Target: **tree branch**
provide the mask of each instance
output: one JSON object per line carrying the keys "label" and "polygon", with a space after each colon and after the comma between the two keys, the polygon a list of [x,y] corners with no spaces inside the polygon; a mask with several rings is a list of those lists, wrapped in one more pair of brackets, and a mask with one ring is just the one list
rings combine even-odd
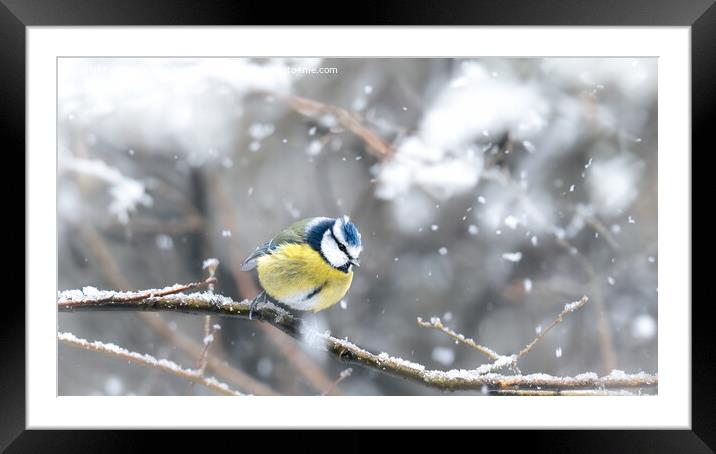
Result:
{"label": "tree branch", "polygon": [[74,299],[73,295],[67,294],[70,298],[65,301],[65,304],[69,306],[76,305],[81,305],[86,302],[90,302],[94,304],[100,305],[122,303],[129,303],[144,300],[155,297],[161,297],[211,285],[216,282],[216,278],[211,276],[203,281],[186,284],[178,284],[160,289],[153,289],[134,292],[130,292],[104,291],[95,289],[92,287],[84,287],[80,293],[85,294],[85,299]]}
{"label": "tree branch", "polygon": [[[615,370],[608,375],[600,377],[592,372],[580,374],[573,377],[561,377],[544,374],[516,375],[505,375],[493,373],[496,363],[484,365],[472,370],[456,370],[444,371],[427,369],[422,365],[383,353],[375,354],[344,339],[340,339],[325,333],[318,333],[293,314],[271,303],[259,303],[253,314],[253,321],[263,321],[300,340],[315,348],[326,350],[340,360],[377,370],[443,390],[466,390],[549,389],[553,390],[594,388],[609,389],[656,386],[658,382],[658,376],[644,373],[630,374]],[[125,294],[123,298],[112,298],[109,292],[100,292],[101,299],[95,300],[77,290],[61,292],[58,298],[58,308],[61,312],[126,310],[133,311],[166,311],[205,315],[215,315],[239,318],[249,320],[249,300],[238,302],[224,296],[206,292],[190,294],[177,293],[151,292],[152,296],[147,296],[147,292],[141,292],[144,298],[132,298]]]}
{"label": "tree branch", "polygon": [[572,303],[566,304],[561,312],[545,330],[540,332],[534,339],[519,352],[509,356],[501,355],[487,347],[477,344],[474,340],[456,332],[443,325],[439,317],[432,317],[429,322],[423,321],[420,317],[416,320],[419,326],[433,328],[445,334],[459,342],[463,343],[477,350],[485,355],[494,362],[481,366],[477,370],[483,373],[493,372],[506,367],[510,367],[514,371],[521,373],[517,367],[518,360],[530,352],[533,348],[550,330],[563,321],[566,315],[584,306],[589,299],[584,295],[580,300]]}
{"label": "tree branch", "polygon": [[302,115],[311,118],[316,118],[328,114],[333,115],[339,124],[350,131],[361,139],[367,146],[367,151],[379,159],[385,159],[391,156],[394,152],[393,147],[389,144],[377,134],[365,126],[361,120],[358,114],[334,105],[324,103],[314,100],[297,96],[289,96],[286,100],[291,108]]}
{"label": "tree branch", "polygon": [[516,359],[518,359],[529,353],[532,349],[550,330],[563,321],[566,315],[582,307],[587,303],[588,299],[585,295],[580,300],[573,303],[566,304],[564,308],[561,312],[546,329],[542,330],[531,342],[516,355]]}
{"label": "tree branch", "polygon": [[325,390],[321,395],[325,396],[326,395],[330,394],[337,385],[341,382],[352,375],[352,368],[347,368],[340,373],[338,377],[332,384],[332,386]]}
{"label": "tree branch", "polygon": [[490,359],[494,361],[498,360],[502,356],[487,347],[486,347],[476,343],[473,339],[465,337],[465,336],[454,331],[444,325],[439,317],[433,317],[428,321],[424,321],[420,316],[417,320],[418,326],[433,328],[447,335],[457,341],[465,344],[473,348],[486,356]]}
{"label": "tree branch", "polygon": [[74,347],[101,353],[120,358],[148,367],[155,368],[188,380],[192,383],[197,383],[203,385],[216,392],[226,395],[241,396],[242,394],[232,389],[227,385],[217,380],[212,377],[208,378],[203,376],[203,371],[186,369],[171,361],[164,359],[158,359],[150,355],[130,351],[112,344],[105,343],[98,341],[89,341],[77,337],[70,333],[58,333],[58,340],[63,343]]}

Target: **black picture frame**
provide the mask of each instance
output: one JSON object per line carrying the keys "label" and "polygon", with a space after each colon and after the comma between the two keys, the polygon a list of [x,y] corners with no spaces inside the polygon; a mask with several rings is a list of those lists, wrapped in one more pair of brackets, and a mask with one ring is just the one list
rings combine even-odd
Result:
{"label": "black picture frame", "polygon": [[[383,1],[376,5],[329,2],[266,2],[163,0],[148,1],[110,0],[0,0],[0,50],[3,64],[0,73],[0,116],[6,156],[25,156],[25,64],[26,26],[146,25],[289,25],[297,23],[317,25],[451,25],[690,26],[692,34],[692,149],[713,150],[713,143],[708,143],[716,101],[716,7],[713,0],[626,0],[614,1],[558,0],[542,1],[496,0],[463,4],[457,1],[425,2]],[[521,431],[518,437],[510,437],[511,448],[523,443],[532,451],[563,452],[713,452],[716,446],[716,410],[713,324],[707,315],[711,301],[692,298],[692,430],[548,431]],[[18,302],[5,301],[1,316],[0,353],[0,452],[126,452],[139,444],[136,437],[149,435],[128,431],[57,431],[25,430],[25,310]],[[203,436],[174,430],[171,435],[173,443],[201,442]],[[306,443],[326,443],[308,434]],[[298,432],[289,437],[292,443],[298,442]],[[7,204],[18,198],[6,193]],[[321,16],[320,12],[333,12],[333,17]],[[25,243],[33,240],[25,235]]]}

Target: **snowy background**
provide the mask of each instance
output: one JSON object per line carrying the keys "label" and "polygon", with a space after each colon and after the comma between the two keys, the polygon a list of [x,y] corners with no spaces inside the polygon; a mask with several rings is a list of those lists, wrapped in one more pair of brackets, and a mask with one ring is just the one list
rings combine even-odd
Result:
{"label": "snowy background", "polygon": [[[349,294],[341,304],[307,319],[316,326],[378,353],[385,352],[438,369],[474,368],[486,361],[479,353],[437,332],[416,325],[416,317],[440,316],[447,326],[505,355],[519,351],[570,302],[589,295],[590,303],[552,331],[520,364],[522,371],[566,375],[590,371],[657,372],[657,68],[655,59],[247,59],[71,59],[59,59],[58,171],[59,290],[88,286],[111,289],[153,288],[203,279],[202,261],[211,256],[221,260],[216,291],[237,299],[255,291],[254,275],[237,272],[234,266],[260,243],[302,217],[348,214],[363,233],[364,251]],[[195,367],[195,360],[177,345],[176,336],[201,345],[204,321],[200,316],[108,312],[59,314],[59,329]],[[207,390],[161,372],[62,345],[59,349],[59,393],[63,395],[117,395],[211,394]],[[211,352],[281,394],[322,394],[314,380],[286,357],[287,339],[246,320],[214,319],[221,326]],[[438,394],[435,390],[353,366],[353,373],[338,385],[340,393],[360,395]],[[348,366],[295,343],[324,376],[333,381]],[[287,68],[337,68],[334,74],[304,74]]]}

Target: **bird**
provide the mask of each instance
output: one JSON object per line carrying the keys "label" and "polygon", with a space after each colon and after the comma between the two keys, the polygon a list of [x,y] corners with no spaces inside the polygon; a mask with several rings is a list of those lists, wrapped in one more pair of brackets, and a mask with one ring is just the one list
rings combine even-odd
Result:
{"label": "bird", "polygon": [[335,218],[327,217],[315,217],[303,219],[291,225],[257,248],[243,263],[241,268],[244,272],[256,269],[262,292],[252,301],[249,317],[260,300],[271,300],[294,310],[319,312],[336,304],[347,294],[353,280],[353,268],[360,266],[359,257],[363,249],[360,232],[347,215]]}

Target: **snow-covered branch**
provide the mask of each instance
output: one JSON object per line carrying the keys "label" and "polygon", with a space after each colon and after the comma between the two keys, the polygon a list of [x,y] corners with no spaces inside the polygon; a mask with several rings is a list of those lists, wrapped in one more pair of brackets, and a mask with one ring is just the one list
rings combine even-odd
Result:
{"label": "snow-covered branch", "polygon": [[[340,360],[374,369],[443,390],[473,390],[490,391],[513,390],[618,389],[657,386],[658,376],[645,373],[628,374],[615,370],[609,374],[601,377],[592,372],[563,377],[539,373],[524,375],[502,375],[493,371],[513,364],[514,356],[499,356],[495,362],[467,370],[431,370],[420,364],[384,353],[375,354],[347,340],[317,332],[293,314],[273,303],[259,303],[253,314],[253,321],[263,321],[300,340],[315,348],[327,351]],[[228,297],[208,292],[188,294],[174,292],[179,286],[173,286],[166,289],[140,292],[133,297],[130,292],[116,293],[91,289],[88,294],[79,290],[60,292],[58,296],[58,308],[61,312],[122,310],[127,311],[162,311],[179,312],[200,315],[214,315],[249,319],[250,300],[237,302]],[[567,306],[558,317],[559,321],[568,313],[586,303],[586,298]]]}
{"label": "snow-covered branch", "polygon": [[58,333],[58,340],[63,343],[74,347],[105,354],[127,360],[134,363],[164,371],[188,380],[193,383],[201,384],[214,391],[221,394],[238,396],[244,395],[212,377],[205,377],[202,370],[194,370],[186,369],[172,361],[164,359],[158,359],[150,355],[130,351],[114,344],[97,341],[90,341],[77,337],[71,333]]}
{"label": "snow-covered branch", "polygon": [[491,364],[487,364],[480,366],[477,370],[483,373],[492,372],[508,367],[519,373],[517,366],[517,361],[530,352],[539,341],[553,328],[564,320],[565,316],[584,306],[589,299],[585,295],[579,300],[565,305],[562,311],[545,330],[539,332],[537,336],[519,352],[509,356],[499,354],[489,348],[476,343],[474,340],[456,332],[445,326],[438,317],[431,317],[430,321],[425,321],[421,318],[416,319],[419,326],[433,328],[447,335],[456,341],[469,346],[479,351],[493,361]]}

